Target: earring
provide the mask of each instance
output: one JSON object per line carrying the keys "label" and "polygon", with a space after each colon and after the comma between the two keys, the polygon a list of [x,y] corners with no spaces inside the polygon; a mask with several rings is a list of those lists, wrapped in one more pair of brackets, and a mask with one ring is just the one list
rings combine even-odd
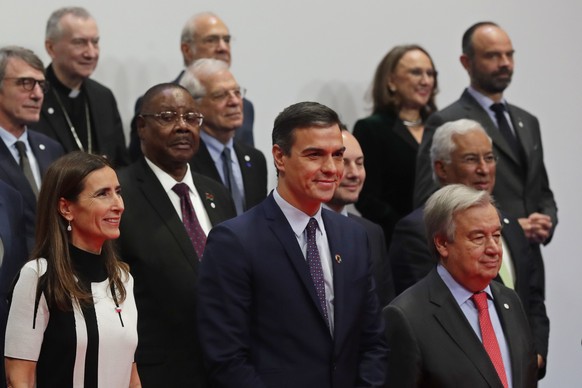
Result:
{"label": "earring", "polygon": [[68,232],[72,231],[72,228],[71,223],[72,222],[68,221],[68,225],[66,229],[67,229]]}

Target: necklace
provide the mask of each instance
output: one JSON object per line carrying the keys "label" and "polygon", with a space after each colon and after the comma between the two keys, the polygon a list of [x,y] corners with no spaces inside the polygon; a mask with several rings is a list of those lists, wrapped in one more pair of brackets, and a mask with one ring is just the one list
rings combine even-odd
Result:
{"label": "necklace", "polygon": [[402,120],[404,125],[407,127],[416,127],[420,126],[423,122],[422,118],[418,118],[417,120],[411,121],[406,120]]}
{"label": "necklace", "polygon": [[55,89],[52,89],[58,103],[64,115],[73,137],[79,149],[88,153],[92,153],[92,139],[91,132],[90,115],[86,98],[85,100],[85,113],[87,129],[87,150],[84,148],[68,114],[58,94]]}

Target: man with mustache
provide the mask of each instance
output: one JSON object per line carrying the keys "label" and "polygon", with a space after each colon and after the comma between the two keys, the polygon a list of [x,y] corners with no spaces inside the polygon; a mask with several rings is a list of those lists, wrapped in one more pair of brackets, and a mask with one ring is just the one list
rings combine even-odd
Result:
{"label": "man with mustache", "polygon": [[120,256],[129,263],[135,281],[134,292],[139,314],[138,332],[139,342],[135,358],[143,387],[207,387],[196,327],[197,276],[207,234],[214,225],[236,215],[234,206],[227,190],[219,183],[202,175],[192,172],[189,163],[199,146],[199,128],[203,120],[190,93],[176,83],[155,85],[145,93],[140,113],[137,117],[137,127],[143,150],[143,157],[118,173],[126,206],[120,225],[121,236],[119,240]]}
{"label": "man with mustache", "polygon": [[241,127],[243,120],[243,99],[245,90],[237,83],[226,62],[216,59],[204,58],[198,60],[188,67],[179,83],[187,89],[195,99],[198,111],[205,116],[200,133],[200,148],[191,161],[192,170],[223,183],[230,192],[239,215],[264,200],[267,195],[267,172],[266,159],[261,151],[237,140],[235,136],[236,130]]}
{"label": "man with mustache", "polygon": [[15,46],[8,46],[0,48],[0,179],[20,193],[23,199],[27,245],[30,250],[33,246],[36,214],[36,201],[44,173],[50,164],[63,154],[63,149],[57,142],[42,134],[29,130],[29,126],[38,121],[47,85],[45,78],[43,62],[30,50]]}
{"label": "man with mustache", "polygon": [[81,7],[64,7],[53,12],[49,18],[46,29],[45,47],[52,61],[46,70],[47,79],[51,86],[44,101],[40,121],[32,128],[58,141],[67,152],[78,150],[105,155],[116,166],[123,166],[129,163],[122,123],[115,98],[111,90],[103,85],[89,78],[93,73],[98,63],[100,51],[100,38],[97,23],[88,11]]}
{"label": "man with mustache", "polygon": [[446,122],[464,118],[475,120],[481,124],[493,141],[493,150],[498,158],[497,167],[497,181],[493,193],[501,210],[518,219],[535,252],[540,255],[539,243],[549,243],[557,223],[557,207],[550,186],[543,158],[543,149],[538,119],[529,113],[507,102],[503,95],[504,91],[510,84],[514,68],[514,51],[509,35],[494,22],[479,22],[470,27],[465,33],[462,40],[463,53],[459,59],[469,75],[471,83],[459,100],[448,107],[431,115],[426,124],[425,132],[418,156],[415,183],[415,206],[419,206],[437,188],[431,177],[431,166],[429,152],[435,129]]}

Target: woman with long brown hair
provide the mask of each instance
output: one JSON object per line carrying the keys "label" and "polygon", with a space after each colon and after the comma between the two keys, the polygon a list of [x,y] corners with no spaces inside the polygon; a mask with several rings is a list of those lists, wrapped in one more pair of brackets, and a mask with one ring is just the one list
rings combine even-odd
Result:
{"label": "woman with long brown hair", "polygon": [[22,269],[13,291],[7,327],[5,361],[8,386],[36,387],[139,387],[140,383],[133,357],[137,344],[137,312],[133,295],[133,281],[127,265],[118,259],[112,240],[119,237],[119,224],[124,207],[116,174],[105,157],[74,151],[55,161],[49,168],[43,181],[38,200],[36,232],[36,244],[29,262]]}
{"label": "woman with long brown hair", "polygon": [[395,47],[387,53],[377,67],[372,86],[373,114],[356,122],[353,133],[362,147],[366,172],[366,179],[356,207],[364,217],[382,226],[389,246],[395,222],[413,210],[413,197],[416,156],[424,129],[424,122],[429,115],[436,110],[434,98],[437,92],[437,74],[432,60],[427,51],[417,45],[404,45]]}

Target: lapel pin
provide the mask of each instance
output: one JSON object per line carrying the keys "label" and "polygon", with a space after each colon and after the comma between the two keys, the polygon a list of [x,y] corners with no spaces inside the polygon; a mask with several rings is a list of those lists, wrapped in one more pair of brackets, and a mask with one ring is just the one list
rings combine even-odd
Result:
{"label": "lapel pin", "polygon": [[521,128],[523,128],[523,124],[522,121],[519,121],[518,124]]}
{"label": "lapel pin", "polygon": [[214,209],[216,206],[214,202],[214,195],[211,193],[206,192],[205,195],[206,200],[210,202],[210,206]]}
{"label": "lapel pin", "polygon": [[342,262],[341,256],[338,254],[336,254],[335,257],[336,262],[339,264]]}
{"label": "lapel pin", "polygon": [[216,206],[214,202],[213,202],[209,205],[214,209]]}
{"label": "lapel pin", "polygon": [[50,107],[47,109],[47,112],[52,115],[54,112],[54,108]]}
{"label": "lapel pin", "polygon": [[40,144],[39,147],[40,150],[45,150],[46,146],[44,144]]}
{"label": "lapel pin", "polygon": [[508,310],[509,309],[509,305],[506,303],[502,306],[504,306],[504,308]]}
{"label": "lapel pin", "polygon": [[246,155],[244,155],[245,164],[247,168],[250,168],[252,165],[250,161],[250,156]]}
{"label": "lapel pin", "polygon": [[510,223],[508,219],[506,218],[504,218],[503,221],[505,224],[509,224]]}

